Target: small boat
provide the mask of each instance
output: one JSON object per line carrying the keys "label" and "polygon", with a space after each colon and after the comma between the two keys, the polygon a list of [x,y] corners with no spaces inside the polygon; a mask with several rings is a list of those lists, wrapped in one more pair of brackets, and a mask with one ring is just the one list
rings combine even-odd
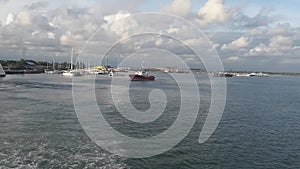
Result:
{"label": "small boat", "polygon": [[218,72],[211,74],[215,77],[233,77],[233,74],[232,73],[222,72]]}
{"label": "small boat", "polygon": [[85,73],[89,75],[101,75],[105,74],[105,71],[103,70],[101,70],[93,68],[94,69],[89,69],[85,70]]}
{"label": "small boat", "polygon": [[147,70],[144,70],[140,71],[134,73],[136,74],[130,74],[129,76],[132,81],[154,81],[155,79],[155,77],[153,76],[149,76],[147,72],[145,71]]}
{"label": "small boat", "polygon": [[3,69],[2,65],[0,63],[0,77],[5,77],[6,75],[5,71]]}
{"label": "small boat", "polygon": [[44,72],[47,74],[62,74],[63,72],[64,71],[54,70],[45,70]]}
{"label": "small boat", "polygon": [[111,76],[115,75],[114,74],[112,70],[110,70],[108,75]]}
{"label": "small boat", "polygon": [[227,77],[233,77],[233,74],[229,73],[225,73],[224,76]]}
{"label": "small boat", "polygon": [[269,77],[269,75],[261,72],[258,73],[254,72],[255,73],[250,73],[249,76],[252,77]]}
{"label": "small boat", "polygon": [[62,74],[65,76],[81,76],[82,75],[80,71],[74,70],[70,70],[68,71],[64,71]]}

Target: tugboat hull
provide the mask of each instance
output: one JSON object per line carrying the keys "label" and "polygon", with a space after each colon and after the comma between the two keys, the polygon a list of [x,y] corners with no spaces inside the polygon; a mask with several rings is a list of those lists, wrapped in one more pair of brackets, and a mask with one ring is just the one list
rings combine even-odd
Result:
{"label": "tugboat hull", "polygon": [[153,76],[148,76],[140,75],[133,74],[129,75],[129,76],[132,81],[154,81],[155,79],[155,77]]}

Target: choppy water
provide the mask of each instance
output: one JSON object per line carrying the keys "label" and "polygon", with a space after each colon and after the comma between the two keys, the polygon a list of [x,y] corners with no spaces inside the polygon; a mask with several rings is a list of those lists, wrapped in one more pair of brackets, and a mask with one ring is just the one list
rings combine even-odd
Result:
{"label": "choppy water", "polygon": [[[205,144],[199,144],[198,139],[209,104],[209,83],[204,75],[196,75],[199,85],[202,103],[197,121],[190,133],[182,142],[166,153],[153,157],[141,159],[129,159],[111,154],[99,147],[89,139],[81,127],[74,110],[72,99],[72,86],[71,79],[58,75],[40,75],[8,76],[0,79],[0,168],[161,168],[256,168],[300,168],[300,77],[295,77],[245,78],[239,77],[227,78],[228,88],[227,103],[222,120],[213,136]],[[142,110],[149,109],[148,94],[151,89],[156,88],[164,90],[169,100],[168,105],[168,111],[158,120],[144,127],[121,119],[116,116],[115,110],[109,98],[105,96],[110,86],[110,77],[99,76],[96,80],[96,91],[99,105],[104,105],[106,116],[111,125],[121,132],[136,137],[149,137],[157,134],[167,129],[176,118],[178,106],[178,88],[165,74],[157,74],[157,81],[147,83],[139,82],[131,84],[131,100],[136,108]],[[128,78],[127,75],[113,78]]]}

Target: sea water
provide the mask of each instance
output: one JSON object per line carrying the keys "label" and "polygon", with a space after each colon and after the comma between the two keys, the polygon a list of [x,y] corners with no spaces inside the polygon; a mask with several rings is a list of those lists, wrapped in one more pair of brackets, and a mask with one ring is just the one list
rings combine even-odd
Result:
{"label": "sea water", "polygon": [[[57,75],[36,74],[38,75],[10,75],[0,80],[0,168],[135,168],[171,169],[176,168],[188,169],[196,168],[300,168],[300,78],[284,76],[260,77],[239,77],[227,78],[227,91],[226,106],[221,120],[215,132],[207,142],[199,144],[199,134],[205,121],[210,104],[210,83],[206,75],[200,74],[195,74],[201,99],[199,113],[194,126],[189,133],[180,143],[170,150],[162,154],[147,158],[135,159],[117,156],[98,146],[90,139],[81,127],[74,108],[72,96],[72,79]],[[159,118],[150,124],[137,124],[120,117],[113,103],[110,95],[111,83],[111,78],[120,78],[127,82],[130,78],[126,75],[112,77],[102,76],[97,76],[95,80],[95,91],[98,105],[102,108],[105,118],[119,132],[132,137],[143,138],[155,136],[169,128],[177,117],[180,106],[180,93],[175,81],[169,75],[162,73],[155,73],[156,81],[150,82],[131,82],[129,91],[130,99],[134,107],[142,112],[150,108],[148,95],[154,89],[159,89],[165,92],[168,101],[165,112]],[[89,78],[85,76],[79,78]]]}

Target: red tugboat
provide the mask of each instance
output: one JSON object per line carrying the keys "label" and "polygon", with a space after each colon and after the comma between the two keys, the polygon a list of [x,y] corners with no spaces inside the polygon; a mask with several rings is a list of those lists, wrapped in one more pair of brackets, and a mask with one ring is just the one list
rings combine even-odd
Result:
{"label": "red tugboat", "polygon": [[155,79],[155,77],[153,76],[149,76],[147,72],[144,70],[140,71],[134,73],[136,74],[130,74],[129,77],[130,77],[132,81],[154,81]]}

